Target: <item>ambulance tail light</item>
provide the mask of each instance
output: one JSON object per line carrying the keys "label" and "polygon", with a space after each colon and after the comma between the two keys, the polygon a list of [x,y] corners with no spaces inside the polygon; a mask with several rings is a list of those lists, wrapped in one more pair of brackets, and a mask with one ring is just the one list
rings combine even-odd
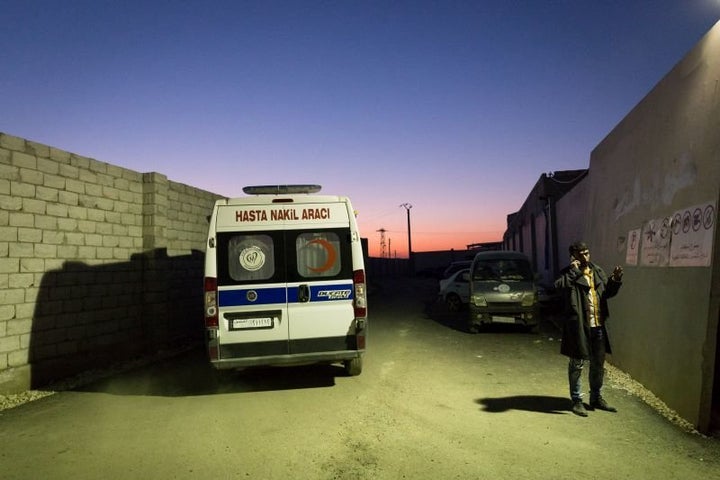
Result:
{"label": "ambulance tail light", "polygon": [[365,318],[367,315],[367,302],[366,289],[365,274],[364,270],[355,270],[353,273],[354,297],[354,314],[356,318]]}
{"label": "ambulance tail light", "polygon": [[218,328],[219,324],[218,317],[217,292],[217,279],[213,277],[205,277],[204,282],[204,301],[205,323],[206,328]]}

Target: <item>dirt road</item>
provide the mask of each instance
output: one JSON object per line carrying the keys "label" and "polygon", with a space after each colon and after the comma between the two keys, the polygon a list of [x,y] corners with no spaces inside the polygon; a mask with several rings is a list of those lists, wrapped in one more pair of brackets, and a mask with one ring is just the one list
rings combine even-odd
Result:
{"label": "dirt road", "polygon": [[619,409],[619,413],[593,412],[585,419],[570,413],[565,376],[566,360],[558,354],[557,334],[546,328],[535,334],[507,328],[471,335],[454,328],[453,318],[427,302],[435,284],[418,281],[411,284],[386,285],[371,296],[371,333],[363,374],[347,378],[337,366],[261,369],[219,378],[206,365],[202,350],[191,350],[179,356],[0,412],[0,477],[4,479],[289,479],[611,479],[720,479],[720,441],[683,431],[634,396],[610,383],[604,394]]}

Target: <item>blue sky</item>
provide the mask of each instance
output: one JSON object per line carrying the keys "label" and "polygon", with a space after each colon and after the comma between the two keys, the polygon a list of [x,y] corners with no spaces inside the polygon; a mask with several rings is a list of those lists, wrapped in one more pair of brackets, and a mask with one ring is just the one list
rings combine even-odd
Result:
{"label": "blue sky", "polygon": [[518,210],[542,172],[587,168],[591,151],[720,18],[720,0],[383,1],[120,1],[0,0],[0,131],[141,172],[158,171],[173,180],[227,196],[240,196],[242,186],[253,184],[320,183],[324,193],[350,195],[373,253],[379,248],[379,229],[386,229],[392,255],[407,255],[406,210],[399,205],[410,202],[414,250],[463,249],[468,243],[501,240],[507,214]]}

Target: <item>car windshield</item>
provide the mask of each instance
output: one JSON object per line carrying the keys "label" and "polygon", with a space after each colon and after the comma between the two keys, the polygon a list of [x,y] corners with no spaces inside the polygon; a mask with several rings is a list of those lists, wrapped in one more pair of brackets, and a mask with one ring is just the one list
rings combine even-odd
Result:
{"label": "car windshield", "polygon": [[489,259],[475,262],[473,273],[473,280],[482,281],[501,281],[505,282],[520,281],[532,281],[533,275],[529,263],[523,260],[509,259]]}

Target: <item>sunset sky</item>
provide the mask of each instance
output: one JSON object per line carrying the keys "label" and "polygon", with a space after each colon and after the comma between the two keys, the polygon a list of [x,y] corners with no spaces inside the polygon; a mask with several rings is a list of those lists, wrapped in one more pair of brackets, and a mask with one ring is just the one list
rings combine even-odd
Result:
{"label": "sunset sky", "polygon": [[502,240],[507,215],[519,209],[542,172],[587,168],[591,151],[720,18],[720,0],[608,0],[368,1],[0,0],[0,131],[141,172],[157,171],[173,180],[226,196],[241,196],[243,185],[313,183],[323,185],[322,193],[348,195],[354,203],[363,237],[368,237],[371,255],[379,255],[380,229],[385,229],[391,256],[407,257],[406,203],[410,205],[413,251],[465,249],[468,244]]}

